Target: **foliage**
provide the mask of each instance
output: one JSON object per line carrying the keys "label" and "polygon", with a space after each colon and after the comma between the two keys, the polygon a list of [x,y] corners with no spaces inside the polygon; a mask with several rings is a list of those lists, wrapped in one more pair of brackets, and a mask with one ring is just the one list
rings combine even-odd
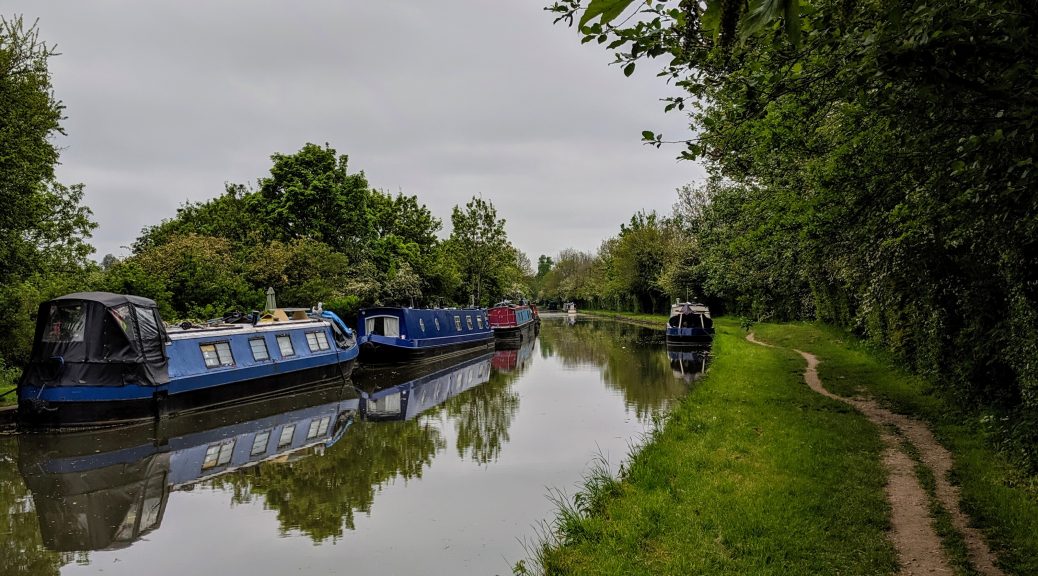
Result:
{"label": "foliage", "polygon": [[525,294],[515,294],[517,289],[522,290],[522,280],[529,262],[523,267],[521,253],[508,242],[504,218],[498,218],[493,202],[484,200],[480,197],[473,197],[462,209],[455,205],[452,214],[452,232],[447,241],[448,249],[462,280],[461,294],[459,300],[466,301],[470,298],[479,305],[488,305],[501,296],[525,296]]}
{"label": "foliage", "polygon": [[[691,137],[678,137],[682,158],[706,160],[714,178],[700,231],[691,234],[698,256],[689,259],[687,276],[701,278],[705,291],[731,309],[759,318],[818,318],[850,328],[893,351],[907,366],[928,375],[968,403],[983,402],[1017,423],[1033,422],[1038,411],[1038,198],[1034,165],[1038,149],[1038,69],[1034,5],[1021,0],[849,3],[838,0],[787,2],[647,2],[566,0],[550,7],[565,21],[577,22],[583,39],[607,44],[626,73],[654,59],[679,92],[667,98],[666,109],[689,115]],[[669,141],[647,130],[643,140],[658,147]],[[1013,426],[1009,434],[1020,435],[1027,426]]]}
{"label": "foliage", "polygon": [[0,321],[0,358],[15,366],[26,359],[32,339],[35,315],[39,301],[87,286],[95,269],[85,259],[93,250],[85,241],[95,227],[89,209],[82,205],[83,185],[63,185],[54,179],[54,166],[58,163],[59,151],[52,139],[63,132],[60,124],[64,107],[53,93],[48,61],[57,54],[54,48],[40,40],[36,24],[27,27],[21,17],[9,19],[0,18],[0,171],[0,275],[0,306],[5,312]]}

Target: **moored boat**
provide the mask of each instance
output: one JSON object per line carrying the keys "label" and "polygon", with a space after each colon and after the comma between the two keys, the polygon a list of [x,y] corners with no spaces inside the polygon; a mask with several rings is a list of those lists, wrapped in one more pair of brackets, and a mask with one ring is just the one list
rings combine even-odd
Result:
{"label": "moored boat", "polygon": [[488,350],[493,347],[494,338],[486,310],[481,308],[447,309],[421,309],[402,307],[361,308],[358,323],[358,338],[362,364],[393,364],[407,362],[420,362],[464,354],[483,348]]}
{"label": "moored boat", "polygon": [[187,324],[167,329],[153,300],[136,296],[97,292],[68,294],[40,305],[32,355],[18,385],[19,418],[23,423],[59,426],[83,424],[106,424],[165,415],[198,406],[302,388],[323,381],[347,378],[359,353],[353,333],[335,314],[327,311],[308,312],[301,309],[279,309],[265,315],[254,314],[210,322],[203,326]]}
{"label": "moored boat", "polygon": [[714,328],[709,309],[706,305],[693,302],[682,302],[672,306],[671,313],[666,330],[666,340],[668,344],[705,344],[711,342],[714,334]]}
{"label": "moored boat", "polygon": [[526,304],[517,304],[506,300],[494,305],[489,310],[488,315],[491,327],[496,338],[500,340],[521,340],[529,338],[531,332],[535,328],[538,317],[532,307]]}

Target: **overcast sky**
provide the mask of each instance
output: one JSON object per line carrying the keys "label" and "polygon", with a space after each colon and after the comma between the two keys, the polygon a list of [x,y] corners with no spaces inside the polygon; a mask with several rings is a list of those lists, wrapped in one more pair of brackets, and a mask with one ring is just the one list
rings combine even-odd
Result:
{"label": "overcast sky", "polygon": [[93,237],[97,259],[109,252],[123,257],[142,228],[172,216],[183,202],[207,200],[223,192],[225,182],[252,183],[269,172],[271,153],[294,153],[307,142],[326,143],[350,158],[350,171],[363,171],[374,188],[418,196],[448,228],[451,208],[478,194],[494,202],[512,241],[532,259],[569,247],[593,251],[638,209],[669,212],[678,186],[703,178],[700,166],[675,160],[677,148],[657,150],[639,143],[642,129],[683,137],[685,123],[679,114],[664,114],[659,99],[673,92],[647,68],[626,79],[603,46],[580,44],[576,30],[552,23],[552,15],[541,9],[549,0],[353,0],[241,1],[6,0],[1,13],[38,20],[42,38],[62,52],[50,62],[56,96],[67,106],[59,180],[86,184],[86,199],[99,225]]}

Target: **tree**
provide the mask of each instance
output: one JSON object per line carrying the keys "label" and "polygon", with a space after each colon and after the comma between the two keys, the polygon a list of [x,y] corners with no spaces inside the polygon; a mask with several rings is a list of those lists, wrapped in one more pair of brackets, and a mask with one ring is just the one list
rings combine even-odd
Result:
{"label": "tree", "polygon": [[48,59],[57,54],[54,48],[41,41],[35,24],[26,28],[21,16],[10,20],[0,18],[0,206],[0,307],[6,311],[0,322],[0,357],[19,363],[25,360],[31,340],[33,319],[39,301],[83,287],[93,267],[85,259],[94,250],[86,241],[96,224],[92,222],[90,210],[82,205],[83,185],[66,186],[57,182],[53,176],[59,153],[53,142],[54,136],[64,133],[61,127],[63,105],[53,94]]}
{"label": "tree", "polygon": [[326,243],[334,249],[348,254],[362,252],[375,234],[367,205],[369,190],[368,183],[363,173],[350,174],[347,169],[348,156],[338,154],[326,144],[324,148],[308,143],[297,153],[290,155],[274,154],[270,176],[261,180],[258,195],[249,195],[247,204],[253,214],[258,214],[266,227],[266,237],[285,241],[301,238],[316,240]]}
{"label": "tree", "polygon": [[478,305],[486,304],[495,293],[500,294],[504,288],[502,276],[508,272],[508,267],[515,264],[516,252],[509,244],[505,230],[505,219],[498,219],[493,203],[474,196],[465,206],[464,211],[456,205],[452,212],[452,231],[448,241],[463,282]]}

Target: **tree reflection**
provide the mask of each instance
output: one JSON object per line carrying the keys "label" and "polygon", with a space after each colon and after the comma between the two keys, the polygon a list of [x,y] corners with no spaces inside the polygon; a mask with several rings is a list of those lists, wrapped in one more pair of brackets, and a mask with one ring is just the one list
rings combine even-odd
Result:
{"label": "tree reflection", "polygon": [[429,426],[426,419],[390,422],[356,422],[339,441],[319,456],[313,455],[288,463],[269,462],[215,479],[214,485],[232,489],[234,503],[251,502],[256,495],[263,495],[265,508],[276,510],[282,533],[297,529],[317,542],[341,537],[344,529],[354,530],[354,512],[370,513],[376,491],[396,476],[405,479],[420,478],[425,467],[429,465],[436,453],[446,445],[439,429]]}
{"label": "tree reflection", "polygon": [[608,386],[623,393],[626,404],[633,407],[638,417],[643,419],[666,407],[670,399],[680,396],[685,390],[685,383],[673,377],[669,361],[664,349],[662,331],[608,320],[592,319],[569,325],[558,322],[544,322],[540,333],[542,355],[557,356],[566,367],[591,366],[600,368],[603,379]]}
{"label": "tree reflection", "polygon": [[61,566],[76,560],[85,561],[87,554],[61,553],[48,550],[43,543],[38,519],[33,506],[33,501],[18,469],[14,455],[17,454],[16,437],[0,437],[0,574],[33,576],[58,575]]}
{"label": "tree reflection", "polygon": [[445,412],[454,422],[457,433],[456,447],[459,457],[468,458],[480,464],[485,464],[497,460],[503,446],[509,439],[508,431],[519,406],[519,395],[514,390],[512,385],[521,372],[503,372],[495,369],[491,373],[489,382],[452,399],[445,404]]}

